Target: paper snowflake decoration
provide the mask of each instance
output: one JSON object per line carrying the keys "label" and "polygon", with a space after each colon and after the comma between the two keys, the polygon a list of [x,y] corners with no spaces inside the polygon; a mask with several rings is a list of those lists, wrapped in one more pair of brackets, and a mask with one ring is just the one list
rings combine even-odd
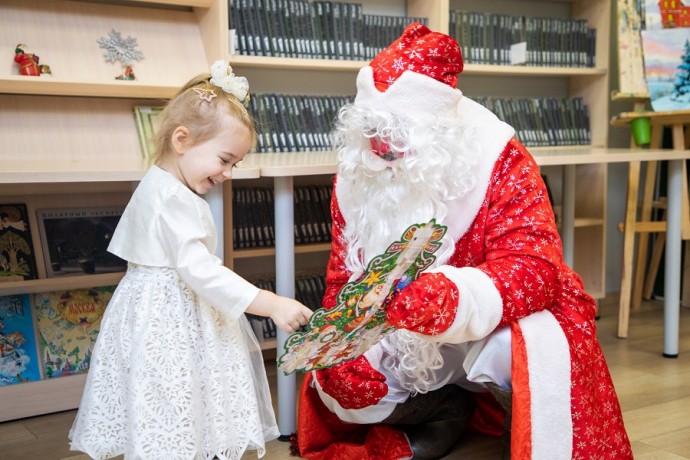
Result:
{"label": "paper snowflake decoration", "polygon": [[106,49],[106,53],[104,55],[106,62],[114,62],[119,61],[126,66],[131,66],[134,60],[138,61],[143,59],[143,53],[134,49],[138,46],[137,39],[129,36],[123,39],[120,33],[114,29],[110,31],[108,38],[102,37],[97,40],[100,47]]}

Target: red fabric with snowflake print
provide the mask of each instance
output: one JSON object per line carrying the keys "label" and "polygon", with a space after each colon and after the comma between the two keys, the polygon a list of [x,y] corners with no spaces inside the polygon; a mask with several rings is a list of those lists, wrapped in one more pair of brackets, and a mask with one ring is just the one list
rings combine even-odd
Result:
{"label": "red fabric with snowflake print", "polygon": [[454,283],[441,273],[424,273],[417,279],[413,281],[394,297],[386,310],[387,321],[398,329],[405,329],[427,335],[437,335],[446,331],[453,322],[458,305],[459,292]]}
{"label": "red fabric with snowflake print", "polygon": [[360,355],[359,357],[332,367],[315,371],[316,378],[323,391],[334,399],[345,409],[359,409],[373,405],[379,401],[387,394],[388,388],[385,382],[385,375],[373,369],[364,355]]}

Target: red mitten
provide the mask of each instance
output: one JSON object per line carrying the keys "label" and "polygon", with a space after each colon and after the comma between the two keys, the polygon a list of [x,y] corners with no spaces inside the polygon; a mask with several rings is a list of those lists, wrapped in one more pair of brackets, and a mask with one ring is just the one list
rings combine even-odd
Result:
{"label": "red mitten", "polygon": [[335,399],[344,409],[359,409],[376,404],[387,394],[388,388],[385,382],[385,376],[373,368],[363,354],[355,359],[344,362],[332,367],[315,371],[315,376],[324,392]]}
{"label": "red mitten", "polygon": [[454,321],[458,305],[459,292],[455,284],[442,273],[424,273],[406,287],[391,300],[386,309],[386,319],[390,324],[399,329],[404,329],[428,335],[437,335],[446,331]]}

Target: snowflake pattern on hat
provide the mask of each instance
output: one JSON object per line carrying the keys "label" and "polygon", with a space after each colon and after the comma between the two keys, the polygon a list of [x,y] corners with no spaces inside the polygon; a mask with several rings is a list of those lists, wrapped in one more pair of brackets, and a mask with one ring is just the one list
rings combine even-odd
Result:
{"label": "snowflake pattern on hat", "polygon": [[409,25],[400,37],[375,57],[370,64],[374,72],[374,79],[376,87],[383,92],[399,78],[405,71],[409,70],[430,77],[455,88],[458,80],[458,74],[463,70],[463,61],[460,47],[455,39],[447,35],[432,31],[423,24],[416,22]]}

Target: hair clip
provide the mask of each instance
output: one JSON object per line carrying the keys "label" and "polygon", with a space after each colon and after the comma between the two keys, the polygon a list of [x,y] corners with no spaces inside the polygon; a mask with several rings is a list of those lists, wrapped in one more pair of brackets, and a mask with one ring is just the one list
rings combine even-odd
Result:
{"label": "hair clip", "polygon": [[199,99],[202,100],[209,102],[214,98],[218,96],[216,94],[213,89],[207,88],[202,89],[200,88],[192,88],[194,92],[195,92],[199,95]]}
{"label": "hair clip", "polygon": [[225,92],[234,95],[241,103],[246,104],[249,100],[249,87],[247,79],[244,77],[235,76],[231,66],[223,60],[217,60],[210,68],[211,78],[210,83],[221,88]]}

